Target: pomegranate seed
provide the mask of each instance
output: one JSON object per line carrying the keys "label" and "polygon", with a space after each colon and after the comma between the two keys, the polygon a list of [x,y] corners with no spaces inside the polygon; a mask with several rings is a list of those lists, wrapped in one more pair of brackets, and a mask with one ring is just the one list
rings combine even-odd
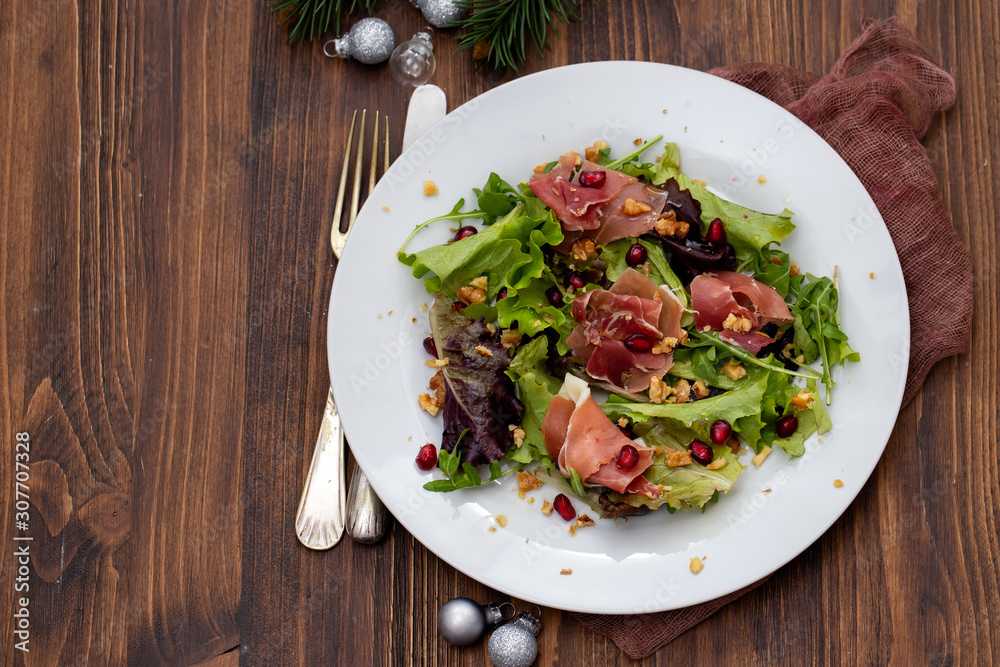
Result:
{"label": "pomegranate seed", "polygon": [[551,305],[557,308],[561,308],[564,304],[563,297],[561,292],[557,286],[551,286],[545,293],[547,298]]}
{"label": "pomegranate seed", "polygon": [[464,226],[459,229],[454,238],[455,241],[459,241],[471,236],[477,234],[478,230],[474,227],[470,226]]}
{"label": "pomegranate seed", "polygon": [[695,439],[689,445],[689,450],[694,460],[702,465],[707,465],[712,462],[714,455],[712,448],[701,440]]}
{"label": "pomegranate seed", "polygon": [[460,301],[455,301],[453,304],[454,308],[457,312],[461,312],[462,309],[467,305]]}
{"label": "pomegranate seed", "polygon": [[631,429],[627,427],[623,427],[619,426],[619,431],[625,436],[630,439],[635,439],[635,434]]}
{"label": "pomegranate seed", "polygon": [[625,347],[631,352],[640,353],[650,352],[654,345],[654,341],[646,335],[637,333],[629,336],[624,342]]}
{"label": "pomegranate seed", "polygon": [[726,244],[727,238],[725,229],[721,219],[717,218],[710,223],[706,236],[706,240],[712,245],[721,246]]}
{"label": "pomegranate seed", "polygon": [[553,507],[558,514],[566,521],[571,521],[575,519],[577,515],[575,509],[568,497],[564,494],[560,493],[553,499]]}
{"label": "pomegranate seed", "polygon": [[437,463],[438,457],[436,449],[434,445],[430,443],[427,443],[420,449],[416,457],[415,462],[418,468],[424,471],[430,471]]}
{"label": "pomegranate seed", "polygon": [[633,445],[624,445],[621,449],[617,458],[617,466],[621,469],[627,471],[632,470],[638,464],[639,458],[638,450]]}
{"label": "pomegranate seed", "polygon": [[720,444],[727,442],[733,433],[733,429],[730,423],[726,420],[720,419],[712,423],[710,429],[710,437],[713,443]]}
{"label": "pomegranate seed", "polygon": [[497,300],[501,300],[507,297],[507,289],[504,285],[497,293],[496,298]]}
{"label": "pomegranate seed", "polygon": [[435,343],[432,336],[427,336],[423,341],[423,346],[426,352],[433,357],[437,358],[438,355]]}
{"label": "pomegranate seed", "polygon": [[798,418],[793,414],[789,414],[782,417],[777,421],[776,426],[777,435],[782,438],[787,438],[794,434],[798,427]]}
{"label": "pomegranate seed", "polygon": [[576,289],[582,289],[585,285],[585,281],[582,275],[578,272],[575,271],[569,274],[568,282],[570,286]]}
{"label": "pomegranate seed", "polygon": [[579,176],[579,181],[582,186],[592,188],[598,188],[603,186],[606,180],[606,173],[603,171],[582,171]]}
{"label": "pomegranate seed", "polygon": [[646,262],[648,255],[647,249],[641,243],[634,243],[628,250],[626,254],[626,262],[629,267],[636,267]]}

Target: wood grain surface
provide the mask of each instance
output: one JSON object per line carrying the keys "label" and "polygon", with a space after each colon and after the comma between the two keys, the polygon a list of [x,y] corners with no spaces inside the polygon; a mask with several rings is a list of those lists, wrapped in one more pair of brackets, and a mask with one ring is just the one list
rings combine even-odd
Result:
{"label": "wood grain surface", "polygon": [[[334,273],[327,237],[350,110],[366,107],[388,113],[397,154],[408,93],[392,81],[388,69],[326,59],[320,45],[290,46],[262,1],[15,0],[0,3],[0,379],[0,435],[5,443],[0,464],[0,607],[4,664],[482,665],[486,643],[455,649],[436,637],[436,609],[449,598],[506,599],[443,564],[398,526],[376,547],[345,542],[328,553],[309,552],[294,539],[293,517],[328,389],[325,338],[329,289]],[[584,23],[567,26],[542,60],[532,57],[524,71],[605,59],[651,60],[698,68],[765,60],[824,73],[869,19],[899,15],[957,80],[958,103],[935,121],[925,142],[959,235],[974,251],[976,311],[969,351],[939,363],[914,401],[902,411],[884,457],[856,501],[827,534],[758,589],[685,634],[642,664],[993,664],[1000,659],[1000,471],[998,467],[998,184],[1000,172],[1000,12],[990,0],[696,0],[608,0],[583,5]],[[16,561],[14,440],[19,431],[30,435],[30,654],[13,649]],[[546,609],[538,664],[632,664],[611,641],[588,631],[568,614]],[[447,34],[438,41],[436,83],[446,90],[451,108],[501,83],[503,77],[475,70]],[[423,25],[417,10],[402,0],[377,5],[400,39]]]}

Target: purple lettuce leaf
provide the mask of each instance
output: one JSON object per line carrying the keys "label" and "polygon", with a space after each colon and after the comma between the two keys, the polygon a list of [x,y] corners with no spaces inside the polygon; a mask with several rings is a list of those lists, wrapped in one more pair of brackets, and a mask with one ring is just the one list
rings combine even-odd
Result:
{"label": "purple lettuce leaf", "polygon": [[514,442],[509,425],[519,423],[524,407],[516,397],[513,383],[505,373],[511,362],[508,352],[487,329],[483,318],[473,320],[458,312],[447,295],[438,293],[430,312],[432,334],[439,359],[447,359],[449,363],[441,368],[445,381],[444,428],[441,448],[452,453],[461,436],[460,455],[462,461],[475,465],[488,464],[501,458]]}

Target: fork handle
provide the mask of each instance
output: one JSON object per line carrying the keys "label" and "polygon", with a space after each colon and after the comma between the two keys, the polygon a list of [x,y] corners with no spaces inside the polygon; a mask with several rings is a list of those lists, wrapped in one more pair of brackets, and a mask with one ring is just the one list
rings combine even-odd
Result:
{"label": "fork handle", "polygon": [[295,521],[296,533],[301,543],[310,549],[323,550],[331,548],[340,542],[344,530],[345,516],[344,436],[340,418],[335,405],[331,389],[328,395],[326,405],[310,467],[307,474]]}
{"label": "fork handle", "polygon": [[351,538],[359,542],[369,544],[377,542],[384,536],[387,524],[387,510],[370,485],[367,476],[358,466],[353,476],[347,500],[348,505],[347,516],[347,531]]}

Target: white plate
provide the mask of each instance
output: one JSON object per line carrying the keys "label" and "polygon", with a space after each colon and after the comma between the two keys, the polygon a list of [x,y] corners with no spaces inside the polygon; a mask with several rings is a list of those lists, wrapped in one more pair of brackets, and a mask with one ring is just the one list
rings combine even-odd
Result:
{"label": "white plate", "polygon": [[[512,81],[460,107],[435,126],[396,161],[361,211],[338,269],[331,296],[328,339],[333,390],[353,452],[382,500],[405,528],[437,555],[467,575],[512,596],[555,608],[594,613],[640,613],[685,607],[730,593],[776,570],[810,545],[843,513],[873,471],[891,433],[903,393],[909,346],[908,307],[900,265],[884,223],[862,185],[835,152],[813,132],[781,108],[742,87],[700,72],[653,63],[603,62],[553,69]],[[425,492],[421,485],[433,477],[413,465],[418,448],[428,441],[440,445],[442,421],[421,411],[416,400],[433,373],[420,343],[429,330],[422,306],[432,300],[396,257],[398,247],[417,223],[448,211],[461,196],[474,203],[471,191],[494,171],[513,184],[527,179],[533,167],[602,138],[610,142],[615,156],[631,152],[633,140],[659,134],[680,145],[683,169],[731,200],[764,211],[794,210],[797,229],[783,246],[803,270],[829,276],[839,263],[843,326],[863,360],[838,374],[831,413],[835,430],[808,443],[806,455],[790,463],[779,449],[759,469],[749,466],[731,492],[704,512],[655,513],[626,521],[603,520],[570,536],[565,521],[539,512],[542,500],[556,494],[549,486],[532,493],[534,505],[518,498],[512,476],[488,487],[445,494]],[[446,241],[454,224],[445,222],[418,235],[410,251]],[[688,562],[697,555],[706,563],[700,575],[691,574]],[[441,194],[423,196],[424,180],[434,180]],[[489,532],[499,514],[507,516],[507,527]]]}

